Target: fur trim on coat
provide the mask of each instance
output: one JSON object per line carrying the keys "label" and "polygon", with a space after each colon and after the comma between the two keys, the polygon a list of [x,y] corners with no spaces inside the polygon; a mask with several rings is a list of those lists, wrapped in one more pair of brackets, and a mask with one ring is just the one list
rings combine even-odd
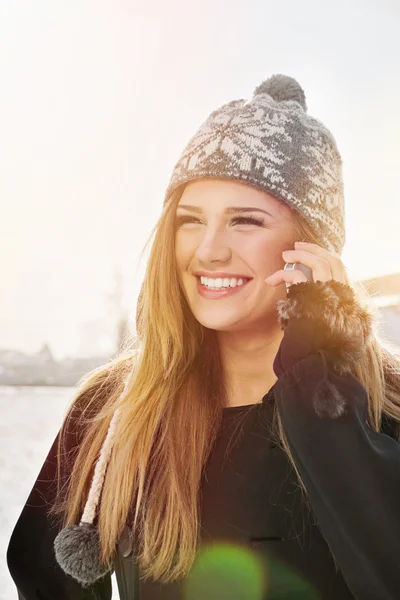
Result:
{"label": "fur trim on coat", "polygon": [[[372,334],[373,315],[368,308],[362,305],[356,297],[353,287],[335,280],[325,282],[303,282],[289,286],[287,300],[281,300],[277,301],[278,320],[283,330],[292,330],[292,343],[291,354],[295,355],[296,349],[292,346],[297,343],[299,347],[299,360],[308,354],[323,351],[331,367],[340,374],[350,370],[363,354]],[[293,335],[296,330],[297,334]]]}

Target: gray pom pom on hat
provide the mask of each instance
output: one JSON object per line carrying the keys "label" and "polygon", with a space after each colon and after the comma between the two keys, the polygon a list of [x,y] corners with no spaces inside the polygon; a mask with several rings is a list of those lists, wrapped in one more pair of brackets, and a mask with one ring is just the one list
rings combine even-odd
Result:
{"label": "gray pom pom on hat", "polygon": [[308,115],[305,94],[301,86],[294,78],[281,74],[275,74],[255,88],[253,97],[248,100],[233,100],[213,111],[189,141],[175,165],[165,195],[164,204],[168,202],[172,194],[189,182],[206,177],[239,180],[263,190],[282,201],[306,220],[321,238],[327,249],[341,254],[345,241],[344,189],[342,174],[342,160],[333,135],[318,119]]}
{"label": "gray pom pom on hat", "polygon": [[257,96],[263,93],[269,94],[275,101],[279,102],[291,100],[298,102],[303,108],[306,113],[307,109],[306,101],[304,92],[302,88],[294,78],[281,74],[275,74],[255,88],[253,96]]}

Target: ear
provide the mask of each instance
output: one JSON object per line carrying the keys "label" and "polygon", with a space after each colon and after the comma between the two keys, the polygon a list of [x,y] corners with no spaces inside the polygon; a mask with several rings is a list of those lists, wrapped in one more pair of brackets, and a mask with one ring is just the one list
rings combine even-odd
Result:
{"label": "ear", "polygon": [[302,282],[290,286],[286,300],[277,300],[278,320],[283,330],[293,321],[308,321],[311,328],[313,348],[309,351],[314,352],[321,350],[325,351],[328,362],[340,373],[346,372],[360,359],[366,348],[372,334],[373,314],[357,300],[353,289],[348,285],[334,280],[324,282]]}

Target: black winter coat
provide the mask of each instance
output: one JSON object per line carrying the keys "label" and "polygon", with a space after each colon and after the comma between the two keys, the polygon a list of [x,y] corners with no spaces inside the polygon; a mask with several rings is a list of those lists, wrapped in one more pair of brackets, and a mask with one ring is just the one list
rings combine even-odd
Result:
{"label": "black winter coat", "polygon": [[[278,380],[262,401],[279,411],[295,462],[305,484],[311,509],[316,521],[302,521],[305,544],[291,535],[303,517],[303,513],[288,509],[288,494],[293,494],[294,475],[286,476],[288,464],[285,453],[275,445],[276,438],[272,431],[269,443],[271,450],[266,456],[265,472],[271,492],[276,492],[273,502],[266,497],[267,530],[261,540],[249,539],[249,546],[269,556],[279,558],[298,569],[307,565],[307,574],[313,573],[313,566],[318,564],[324,575],[314,568],[313,583],[319,595],[294,595],[277,588],[275,595],[266,593],[265,599],[314,598],[337,600],[394,600],[400,598],[400,448],[397,438],[397,423],[384,417],[380,433],[374,431],[367,425],[368,395],[360,380],[342,368],[348,353],[332,353],[331,339],[327,333],[328,322],[319,315],[309,315],[300,311],[286,323],[281,315],[285,333],[273,366]],[[55,475],[57,442],[56,438],[13,531],[7,553],[8,567],[17,587],[19,600],[109,600],[111,596],[111,577],[107,575],[89,588],[83,588],[60,569],[54,558],[53,543],[58,531],[46,516],[46,505],[52,501]],[[127,527],[119,542],[114,564],[121,600],[141,600],[138,568],[131,562],[132,542]],[[321,291],[316,284],[306,284],[307,303],[321,301],[320,297],[309,297]],[[347,352],[352,334],[350,323],[346,339],[335,339]],[[303,294],[302,283],[289,299]],[[362,335],[355,342],[359,349],[366,340]],[[153,598],[177,598],[182,596],[164,594]],[[76,444],[76,439],[72,433],[68,443]],[[338,369],[331,363],[334,355]]]}

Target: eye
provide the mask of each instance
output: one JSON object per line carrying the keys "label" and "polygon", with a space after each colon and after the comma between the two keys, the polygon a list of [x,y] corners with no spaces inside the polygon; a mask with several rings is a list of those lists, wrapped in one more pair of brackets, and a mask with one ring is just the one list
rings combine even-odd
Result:
{"label": "eye", "polygon": [[264,223],[264,218],[262,217],[257,218],[255,217],[236,217],[232,219],[232,222],[236,222],[246,224],[252,224],[260,226]]}
{"label": "eye", "polygon": [[[261,227],[264,222],[264,217],[234,217],[231,221],[231,223],[236,224],[251,224],[256,225]],[[202,222],[197,218],[192,216],[186,215],[181,215],[176,218],[176,226],[178,227],[185,223],[190,222]]]}
{"label": "eye", "polygon": [[181,215],[181,216],[176,217],[175,222],[176,226],[178,227],[185,223],[195,221],[200,222],[200,220],[198,218],[190,216],[185,215]]}

